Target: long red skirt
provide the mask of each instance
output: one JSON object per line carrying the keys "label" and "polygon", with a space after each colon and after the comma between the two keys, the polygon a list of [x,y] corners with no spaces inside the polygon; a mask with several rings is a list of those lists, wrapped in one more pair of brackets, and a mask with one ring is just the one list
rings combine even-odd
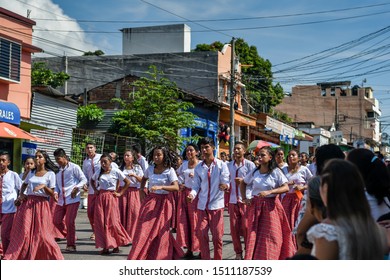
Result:
{"label": "long red skirt", "polygon": [[120,219],[123,226],[126,230],[130,237],[131,242],[133,240],[138,219],[140,210],[141,203],[140,199],[139,190],[134,187],[130,187],[123,196],[118,198],[120,213]]}
{"label": "long red skirt", "polygon": [[177,213],[177,232],[176,239],[181,247],[185,247],[189,250],[193,252],[199,252],[200,249],[199,244],[199,240],[196,234],[196,228],[198,224],[197,206],[198,202],[198,196],[191,203],[186,200],[191,190],[190,188],[185,188],[184,190],[179,192],[178,196]]}
{"label": "long red skirt", "polygon": [[146,196],[141,205],[141,210],[136,229],[135,235],[133,240],[132,247],[128,257],[129,260],[166,260],[179,259],[183,257],[184,253],[170,231],[172,212],[172,204],[167,194],[157,194],[151,193]]}
{"label": "long red skirt", "polygon": [[[2,250],[6,251],[9,245],[11,237],[12,226],[13,224],[15,213],[1,214],[0,212],[1,237],[1,241],[2,239],[1,246],[2,244],[0,255],[2,255]],[[1,208],[1,204],[0,206]]]}
{"label": "long red skirt", "polygon": [[292,256],[295,252],[295,247],[293,243],[291,230],[284,210],[279,199],[274,197],[266,198],[255,197],[252,199],[252,203],[248,209],[248,232],[245,257],[246,260],[282,260]]}
{"label": "long red skirt", "polygon": [[283,198],[281,203],[284,209],[291,229],[295,228],[295,223],[297,219],[301,206],[301,199],[294,193],[287,193]]}
{"label": "long red skirt", "polygon": [[100,190],[96,198],[94,217],[95,241],[95,248],[101,248],[108,249],[128,245],[130,242],[130,238],[125,229],[122,225],[120,221],[120,216],[119,212],[118,199],[114,195],[112,191],[108,191]]}
{"label": "long red skirt", "polygon": [[28,196],[26,201],[23,202],[16,212],[11,233],[11,240],[8,248],[4,256],[4,259],[17,260],[60,260],[64,259],[59,246],[54,239],[52,218],[49,203],[45,197],[32,196]]}

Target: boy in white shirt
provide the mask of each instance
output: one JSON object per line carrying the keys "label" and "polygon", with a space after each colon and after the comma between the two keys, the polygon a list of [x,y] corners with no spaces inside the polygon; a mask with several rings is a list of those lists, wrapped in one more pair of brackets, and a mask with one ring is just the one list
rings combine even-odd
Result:
{"label": "boy in white shirt", "polygon": [[14,203],[17,198],[17,191],[21,189],[22,181],[17,173],[8,169],[11,162],[9,154],[6,152],[2,152],[0,155],[0,190],[1,194],[0,209],[0,215],[1,233],[2,245],[4,253],[5,253],[7,249],[10,242],[12,226],[16,209]]}
{"label": "boy in white shirt", "polygon": [[214,260],[222,260],[222,239],[224,232],[224,222],[223,218],[224,206],[224,192],[229,189],[229,171],[225,162],[214,157],[214,152],[215,146],[214,141],[210,138],[206,137],[199,141],[200,148],[202,155],[203,161],[198,164],[195,168],[194,184],[190,193],[186,199],[191,203],[197,195],[199,199],[198,204],[198,233],[200,244],[201,259],[210,259],[209,239],[208,232],[210,228],[214,246]]}
{"label": "boy in white shirt", "polygon": [[80,189],[87,183],[87,179],[79,166],[69,161],[65,152],[62,148],[58,148],[54,152],[55,159],[60,169],[56,176],[56,182],[55,195],[58,201],[54,212],[53,221],[55,227],[67,238],[67,246],[65,250],[69,252],[73,252],[76,251],[75,240],[76,242],[76,235],[75,222],[80,202]]}

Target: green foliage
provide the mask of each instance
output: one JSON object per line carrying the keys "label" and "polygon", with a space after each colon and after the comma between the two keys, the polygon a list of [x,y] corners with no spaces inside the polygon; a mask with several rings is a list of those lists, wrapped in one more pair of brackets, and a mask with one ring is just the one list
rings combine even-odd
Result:
{"label": "green foliage", "polygon": [[181,147],[184,140],[190,140],[180,136],[178,133],[181,128],[193,127],[195,123],[195,115],[187,110],[194,107],[192,103],[181,100],[182,94],[174,83],[165,78],[162,72],[157,71],[156,66],[151,66],[149,73],[150,78],[143,77],[131,84],[137,89],[134,93],[129,94],[130,99],[126,101],[115,97],[112,101],[117,102],[122,106],[123,110],[116,113],[112,119],[112,126],[109,132],[127,136],[131,136],[146,140],[152,145],[164,145],[169,147],[174,150]]}
{"label": "green foliage", "polygon": [[66,80],[67,80],[71,77],[70,76],[64,72],[58,72],[56,73],[46,67],[46,64],[43,62],[37,62],[32,65],[31,76],[32,82],[31,80],[32,86],[51,86],[52,88],[56,88],[64,85]]}
{"label": "green foliage", "polygon": [[276,119],[285,123],[290,124],[292,123],[292,119],[285,113],[273,110],[272,108],[269,112],[269,115],[275,119]]}
{"label": "green foliage", "polygon": [[101,50],[97,50],[93,52],[91,51],[84,52],[83,56],[100,56],[106,54]]}
{"label": "green foliage", "polygon": [[77,121],[78,127],[85,127],[91,124],[95,124],[102,120],[104,116],[104,111],[95,104],[91,104],[89,105],[83,106],[79,106],[77,112]]}
{"label": "green foliage", "polygon": [[209,45],[210,44],[198,44],[194,50],[195,51],[221,51],[224,45],[224,44],[219,41],[215,41],[215,42]]}
{"label": "green foliage", "polygon": [[[242,70],[242,81],[246,86],[246,91],[250,104],[254,107],[256,112],[269,112],[271,108],[281,103],[284,97],[284,92],[282,86],[278,83],[273,85],[272,65],[270,61],[259,56],[256,46],[250,46],[242,39],[237,39],[235,42],[235,51],[239,58],[241,64],[243,65]],[[196,46],[195,51],[204,51],[221,50],[224,45],[220,42],[215,42],[210,45],[204,44],[200,44]]]}

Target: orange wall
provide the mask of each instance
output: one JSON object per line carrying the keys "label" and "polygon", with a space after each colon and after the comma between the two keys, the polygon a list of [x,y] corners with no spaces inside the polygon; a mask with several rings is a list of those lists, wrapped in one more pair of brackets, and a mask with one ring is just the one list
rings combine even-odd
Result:
{"label": "orange wall", "polygon": [[[22,118],[29,119],[31,110],[31,99],[32,95],[31,90],[31,52],[25,48],[22,49],[20,83],[11,83],[0,80],[0,99],[16,104],[19,107]],[[0,9],[0,16],[2,28],[0,31],[0,35],[9,40],[13,40],[19,43],[30,45],[32,44],[32,28],[35,22],[29,19],[13,13],[4,9]]]}

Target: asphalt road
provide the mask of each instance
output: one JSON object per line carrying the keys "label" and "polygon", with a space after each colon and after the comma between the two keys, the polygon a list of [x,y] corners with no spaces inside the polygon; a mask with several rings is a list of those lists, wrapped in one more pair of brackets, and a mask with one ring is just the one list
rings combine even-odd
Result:
{"label": "asphalt road", "polygon": [[[89,240],[92,232],[87,216],[87,209],[79,209],[78,214],[76,221],[76,233],[77,239],[76,243],[77,251],[71,253],[65,252],[66,244],[66,240],[62,240],[58,242],[64,257],[67,260],[126,260],[130,250],[132,246],[120,247],[120,253],[107,255],[99,255],[100,248],[95,248],[95,244],[93,240]],[[224,226],[225,230],[223,238],[223,260],[235,259],[235,254],[230,234],[229,221],[227,210],[225,210],[224,215]],[[212,242],[210,242],[211,257],[213,257],[213,246]],[[211,234],[209,239],[211,240]]]}

